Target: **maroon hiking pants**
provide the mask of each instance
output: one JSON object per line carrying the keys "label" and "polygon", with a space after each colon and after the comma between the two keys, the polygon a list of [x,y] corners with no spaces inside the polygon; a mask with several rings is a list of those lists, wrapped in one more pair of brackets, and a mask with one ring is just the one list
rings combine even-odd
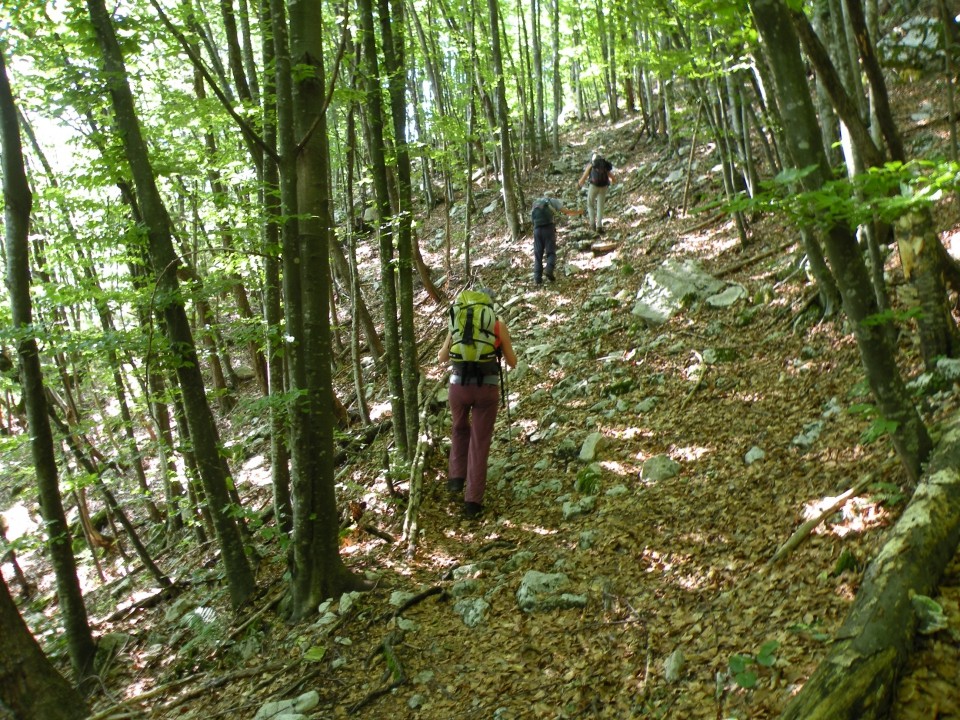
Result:
{"label": "maroon hiking pants", "polygon": [[481,504],[485,493],[488,458],[499,401],[499,385],[469,385],[449,384],[449,402],[452,419],[452,434],[448,478],[465,478],[465,501]]}

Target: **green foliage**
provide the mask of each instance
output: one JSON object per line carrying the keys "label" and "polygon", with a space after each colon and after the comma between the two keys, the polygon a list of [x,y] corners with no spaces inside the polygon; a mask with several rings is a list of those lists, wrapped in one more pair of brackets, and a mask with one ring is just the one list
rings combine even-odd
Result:
{"label": "green foliage", "polygon": [[881,418],[876,418],[865,431],[861,434],[860,439],[863,444],[868,445],[888,435],[892,435],[898,427],[898,422]]}
{"label": "green foliage", "polygon": [[758,679],[757,671],[761,668],[771,668],[776,661],[776,652],[780,646],[779,641],[768,641],[761,646],[756,656],[748,654],[736,654],[731,656],[728,663],[729,673],[736,684],[745,689],[752,689],[757,685]]}
{"label": "green foliage", "polygon": [[801,190],[805,178],[819,169],[815,166],[798,169],[786,169],[771,180],[761,183],[761,190],[752,198],[743,193],[722,206],[734,211],[751,212],[761,211],[785,215],[798,224],[824,228],[840,225],[853,228],[878,219],[891,224],[908,213],[931,207],[947,193],[960,189],[960,164],[944,161],[917,160],[906,163],[890,162],[881,167],[873,168],[850,179],[839,174],[821,185],[817,190]]}
{"label": "green foliage", "polygon": [[899,485],[895,483],[881,482],[873,483],[869,486],[873,497],[878,500],[881,504],[888,506],[894,506],[899,504],[906,500],[906,496]]}
{"label": "green foliage", "polygon": [[919,318],[922,314],[922,310],[918,307],[905,310],[894,310],[890,309],[868,316],[862,320],[863,325],[870,327],[894,323],[900,323]]}
{"label": "green foliage", "polygon": [[587,495],[594,495],[598,491],[602,474],[602,466],[597,463],[592,463],[578,470],[575,485],[576,490],[582,494]]}
{"label": "green foliage", "polygon": [[867,445],[871,444],[884,437],[892,434],[896,431],[899,425],[897,421],[887,419],[879,416],[876,406],[871,403],[859,403],[849,407],[847,411],[852,414],[858,414],[871,421],[869,425],[861,434],[860,440],[863,444]]}

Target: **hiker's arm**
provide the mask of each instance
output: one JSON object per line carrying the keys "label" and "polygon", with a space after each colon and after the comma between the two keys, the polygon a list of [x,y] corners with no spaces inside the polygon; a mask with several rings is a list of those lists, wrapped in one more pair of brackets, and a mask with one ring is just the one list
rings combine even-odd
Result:
{"label": "hiker's arm", "polygon": [[611,185],[615,184],[617,181],[615,174],[611,171],[608,172],[608,176]]}
{"label": "hiker's arm", "polygon": [[588,163],[581,177],[578,182],[578,187],[582,188],[589,174],[590,168],[591,167]]}
{"label": "hiker's arm", "polygon": [[499,337],[500,343],[500,348],[507,363],[511,368],[515,368],[517,364],[517,358],[513,349],[509,332],[505,324],[501,320]]}
{"label": "hiker's arm", "polygon": [[438,353],[438,362],[444,363],[449,361],[451,342],[452,338],[449,330],[443,344]]}
{"label": "hiker's arm", "polygon": [[584,211],[580,209],[575,209],[561,208],[561,212],[569,216],[575,216],[584,214]]}

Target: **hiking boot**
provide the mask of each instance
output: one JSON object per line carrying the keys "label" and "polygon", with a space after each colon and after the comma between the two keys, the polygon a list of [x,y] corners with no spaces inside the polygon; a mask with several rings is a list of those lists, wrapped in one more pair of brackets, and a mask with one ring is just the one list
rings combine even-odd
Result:
{"label": "hiking boot", "polygon": [[551,282],[555,282],[555,276],[553,272],[547,272],[546,275],[546,279]]}
{"label": "hiking boot", "polygon": [[602,226],[600,227],[598,227],[596,231],[598,235],[602,235],[606,233],[605,232]]}
{"label": "hiking boot", "polygon": [[542,279],[536,278],[534,280],[534,285],[538,287],[542,286],[543,282]]}
{"label": "hiking boot", "polygon": [[479,503],[478,503],[468,501],[464,503],[464,514],[466,518],[471,519],[479,517],[483,510],[483,506]]}
{"label": "hiking boot", "polygon": [[462,493],[464,488],[465,482],[465,478],[449,478],[447,481],[447,489],[450,493],[455,494]]}

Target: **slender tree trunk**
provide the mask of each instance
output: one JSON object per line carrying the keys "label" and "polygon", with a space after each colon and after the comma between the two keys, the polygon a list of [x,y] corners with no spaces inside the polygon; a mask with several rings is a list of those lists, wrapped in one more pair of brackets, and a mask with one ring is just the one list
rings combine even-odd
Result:
{"label": "slender tree trunk", "polygon": [[521,229],[519,211],[516,198],[516,182],[513,170],[513,156],[509,117],[509,109],[507,105],[503,64],[501,49],[498,10],[499,6],[497,0],[487,0],[489,15],[491,50],[496,82],[496,116],[498,125],[501,161],[501,185],[507,225],[514,241],[519,240]]}
{"label": "slender tree trunk", "polygon": [[[279,165],[269,160],[264,164],[263,179],[264,222],[261,232],[264,258],[263,309],[266,328],[266,352],[267,392],[273,400],[270,404],[271,483],[273,491],[273,504],[277,527],[283,535],[289,535],[293,527],[292,521],[293,513],[290,492],[290,452],[287,444],[286,413],[284,405],[279,401],[286,387],[283,349],[282,308],[282,291],[279,253],[281,246],[281,218],[283,214],[280,197]],[[262,50],[265,67],[273,70],[265,75],[263,133],[266,144],[277,154],[277,73],[289,69],[289,58],[285,50],[283,60],[278,58],[274,37],[275,32],[268,0],[262,0],[261,19],[264,28]],[[277,39],[276,43],[286,47],[286,35],[284,30],[283,37]]]}
{"label": "slender tree trunk", "polygon": [[[31,440],[31,452],[37,480],[40,506],[46,527],[50,556],[56,578],[58,595],[72,668],[77,679],[82,682],[92,673],[95,648],[78,579],[69,530],[61,499],[52,433],[48,418],[42,371],[36,340],[32,333],[33,324],[28,249],[28,240],[32,198],[25,174],[16,108],[7,75],[4,54],[0,51],[0,158],[2,169],[5,227],[6,281],[9,290],[12,325],[21,334],[17,349],[21,385]],[[4,687],[16,674],[15,654],[1,653],[0,687]],[[0,600],[9,601],[9,595],[4,584]],[[7,661],[15,664],[3,668]]]}
{"label": "slender tree trunk", "polygon": [[397,288],[392,225],[388,220],[391,214],[386,162],[384,154],[385,141],[379,62],[377,52],[371,0],[359,0],[358,6],[361,37],[367,82],[366,91],[368,147],[372,162],[372,173],[377,205],[377,225],[379,240],[384,322],[384,339],[393,422],[395,446],[398,455],[405,460],[409,457],[409,450],[404,399],[403,369],[398,312]]}
{"label": "slender tree trunk", "polygon": [[106,82],[109,88],[118,130],[122,138],[147,230],[150,258],[157,281],[159,304],[164,319],[185,408],[200,473],[209,504],[223,559],[233,607],[238,608],[247,601],[255,589],[255,580],[246,556],[239,525],[228,513],[230,502],[227,486],[229,471],[222,456],[217,428],[207,400],[198,357],[181,297],[176,272],[180,262],[174,250],[169,219],[156,185],[137,117],[120,48],[103,0],[88,0],[88,9],[103,55]]}
{"label": "slender tree trunk", "polygon": [[402,362],[402,381],[407,453],[404,458],[409,461],[416,446],[419,432],[418,403],[419,368],[413,300],[414,291],[413,284],[414,255],[412,229],[413,206],[411,192],[411,173],[406,121],[407,107],[406,92],[406,69],[404,46],[406,34],[406,21],[404,11],[404,0],[379,0],[379,13],[384,64],[387,75],[396,158],[395,167],[398,204],[394,225],[397,229],[397,266],[399,285],[400,343]]}

